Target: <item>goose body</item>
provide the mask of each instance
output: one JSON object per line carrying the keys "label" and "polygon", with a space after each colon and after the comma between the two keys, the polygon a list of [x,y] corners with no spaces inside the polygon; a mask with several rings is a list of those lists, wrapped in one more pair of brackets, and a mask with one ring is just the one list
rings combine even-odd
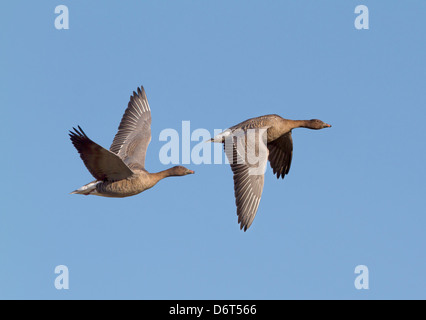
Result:
{"label": "goose body", "polygon": [[193,171],[181,166],[177,166],[157,173],[150,173],[145,168],[145,157],[148,146],[151,140],[151,112],[144,88],[140,87],[131,97],[126,110],[120,123],[118,131],[109,150],[102,147],[91,140],[79,126],[70,132],[70,138],[88,170],[96,180],[91,182],[70,193],[72,194],[95,195],[107,197],[126,197],[135,195],[153,187],[162,179],[172,176],[181,176],[195,173]]}
{"label": "goose body", "polygon": [[139,194],[140,193],[153,187],[159,180],[154,180],[152,175],[150,173],[142,171],[138,172],[140,170],[135,170],[134,174],[130,177],[122,180],[114,181],[93,181],[74,191],[70,194],[75,194],[94,195],[108,197],[127,197]]}
{"label": "goose body", "polygon": [[[236,201],[238,220],[241,229],[247,230],[251,225],[256,215],[259,205],[263,190],[264,182],[264,175],[268,159],[273,172],[278,178],[284,178],[289,172],[293,154],[293,149],[292,130],[300,127],[312,129],[316,130],[331,127],[332,126],[318,119],[308,120],[292,120],[283,118],[277,114],[272,114],[249,119],[229,128],[209,141],[224,144],[225,153],[228,159],[233,172],[234,188],[234,193]],[[250,154],[253,159],[257,159],[257,163],[250,161]],[[250,130],[255,133],[250,135]]]}

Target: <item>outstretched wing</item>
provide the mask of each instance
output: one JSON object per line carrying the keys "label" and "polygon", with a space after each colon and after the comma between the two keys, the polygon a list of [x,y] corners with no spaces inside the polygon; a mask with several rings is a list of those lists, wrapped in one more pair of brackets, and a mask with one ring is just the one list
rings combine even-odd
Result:
{"label": "outstretched wing", "polygon": [[284,178],[285,175],[289,173],[290,168],[292,159],[293,149],[293,144],[291,132],[290,132],[267,144],[269,151],[269,158],[270,164],[274,174],[276,174],[278,179],[280,178]]}
{"label": "outstretched wing", "polygon": [[131,97],[126,110],[121,121],[116,135],[110,148],[111,151],[116,154],[132,169],[143,169],[145,166],[145,157],[148,146],[151,140],[151,113],[150,109],[144,88],[140,87]]}
{"label": "outstretched wing", "polygon": [[85,165],[94,178],[101,181],[114,181],[124,179],[132,175],[133,173],[131,169],[124,163],[120,157],[97,144],[87,137],[83,130],[78,125],[78,129],[73,128],[74,132],[70,131],[70,138],[73,144],[79,153]]}
{"label": "outstretched wing", "polygon": [[[251,141],[254,139],[249,135],[244,134],[243,140],[235,136],[226,138],[224,144],[225,153],[227,156],[233,173],[234,185],[234,190],[236,201],[238,220],[241,229],[247,230],[251,225],[256,215],[263,191],[264,181],[264,175],[268,154],[268,150],[263,142],[258,139],[258,143]],[[255,156],[258,162],[252,161]]]}

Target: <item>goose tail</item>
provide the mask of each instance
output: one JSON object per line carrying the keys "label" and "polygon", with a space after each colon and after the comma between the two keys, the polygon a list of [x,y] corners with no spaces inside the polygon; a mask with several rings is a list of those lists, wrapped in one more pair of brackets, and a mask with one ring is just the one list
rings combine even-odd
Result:
{"label": "goose tail", "polygon": [[101,181],[93,181],[95,182],[91,182],[83,186],[82,187],[71,192],[70,194],[77,194],[88,195],[94,193],[92,192],[96,192],[96,185]]}
{"label": "goose tail", "polygon": [[207,142],[222,143],[224,142],[226,137],[230,135],[232,133],[231,130],[228,129],[212,138],[204,142]]}

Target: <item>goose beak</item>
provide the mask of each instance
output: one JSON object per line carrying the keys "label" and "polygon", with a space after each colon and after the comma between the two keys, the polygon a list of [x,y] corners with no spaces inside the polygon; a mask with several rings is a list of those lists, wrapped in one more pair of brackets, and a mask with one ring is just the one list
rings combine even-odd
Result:
{"label": "goose beak", "polygon": [[325,124],[325,127],[328,128],[333,127],[329,124]]}
{"label": "goose beak", "polygon": [[188,170],[187,173],[190,174],[195,174],[195,171],[191,170]]}

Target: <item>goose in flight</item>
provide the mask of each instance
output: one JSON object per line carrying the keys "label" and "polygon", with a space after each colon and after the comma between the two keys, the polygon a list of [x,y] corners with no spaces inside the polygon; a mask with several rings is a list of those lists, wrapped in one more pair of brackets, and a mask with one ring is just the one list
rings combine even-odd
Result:
{"label": "goose in flight", "polygon": [[140,87],[133,93],[120,123],[117,133],[109,150],[102,147],[91,140],[79,126],[70,131],[70,140],[79,153],[81,158],[88,170],[96,180],[91,182],[72,192],[72,194],[94,195],[108,197],[126,197],[135,195],[151,188],[164,178],[172,176],[182,176],[195,173],[182,166],[176,166],[157,173],[149,173],[145,168],[145,158],[147,149],[151,139],[151,112],[144,88]]}
{"label": "goose in flight", "polygon": [[233,172],[234,188],[234,193],[236,201],[238,220],[241,229],[247,230],[251,225],[256,215],[262,194],[264,183],[264,175],[268,159],[273,172],[278,178],[283,178],[289,173],[293,152],[292,130],[296,128],[305,128],[317,130],[332,127],[319,119],[307,120],[293,120],[285,119],[277,115],[266,115],[247,120],[230,128],[219,134],[209,141],[224,144],[225,153],[228,159]]}

